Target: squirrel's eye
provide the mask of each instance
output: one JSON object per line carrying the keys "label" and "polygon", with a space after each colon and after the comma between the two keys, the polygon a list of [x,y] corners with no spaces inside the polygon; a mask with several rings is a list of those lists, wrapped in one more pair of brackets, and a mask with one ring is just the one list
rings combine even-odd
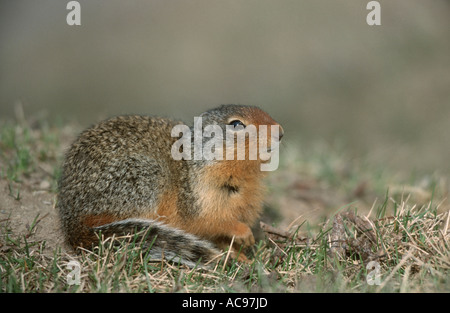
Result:
{"label": "squirrel's eye", "polygon": [[230,122],[229,125],[231,125],[235,127],[237,126],[241,126],[245,127],[245,125],[239,120],[234,120]]}

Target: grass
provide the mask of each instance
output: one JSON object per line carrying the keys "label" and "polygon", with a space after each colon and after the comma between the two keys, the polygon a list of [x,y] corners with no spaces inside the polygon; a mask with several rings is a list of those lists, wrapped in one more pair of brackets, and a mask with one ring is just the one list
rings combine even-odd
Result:
{"label": "grass", "polygon": [[[295,292],[303,291],[328,292],[385,292],[450,291],[450,281],[448,273],[450,266],[450,253],[448,229],[449,212],[439,214],[431,207],[412,207],[403,201],[395,216],[386,216],[372,221],[373,230],[377,235],[377,242],[370,246],[371,252],[384,251],[375,259],[379,267],[380,285],[368,285],[367,278],[372,269],[367,268],[368,263],[357,244],[347,248],[344,255],[339,256],[331,254],[330,239],[331,225],[325,225],[318,234],[304,242],[295,237],[276,241],[272,239],[261,240],[253,249],[254,262],[250,264],[231,263],[224,266],[224,257],[209,269],[192,269],[165,261],[151,261],[132,235],[120,240],[120,244],[113,244],[112,239],[106,239],[93,251],[84,251],[79,255],[66,255],[55,249],[53,256],[42,253],[44,242],[30,244],[26,238],[13,238],[8,235],[8,224],[4,225],[2,246],[9,248],[1,253],[0,264],[1,277],[0,288],[3,292],[199,292]],[[67,285],[67,275],[71,272],[67,265],[74,260],[80,263],[80,285]],[[353,229],[347,229],[346,244],[363,236]]]}
{"label": "grass", "polygon": [[[349,159],[344,146],[321,145],[299,150],[291,148],[281,152],[281,166],[268,180],[270,193],[275,195],[269,201],[266,215],[274,217],[261,226],[259,240],[250,252],[253,262],[247,265],[232,261],[225,263],[226,253],[208,268],[190,268],[167,261],[149,260],[147,253],[133,235],[122,238],[105,238],[94,251],[84,250],[77,254],[62,247],[47,248],[47,240],[35,239],[42,216],[36,214],[23,232],[17,232],[10,216],[0,215],[0,292],[250,292],[421,292],[450,291],[450,240],[449,211],[445,196],[447,189],[438,178],[432,179],[425,185],[399,179],[387,169],[368,164],[366,160]],[[77,134],[73,128],[55,127],[44,123],[33,126],[26,124],[5,123],[0,126],[0,178],[8,183],[8,196],[22,206],[31,187],[48,180],[47,192],[54,196],[65,141]],[[282,207],[282,198],[297,197],[314,204],[320,203],[320,213],[310,219],[290,223],[290,227],[280,226],[283,212],[273,213]],[[70,266],[75,260],[79,265],[80,283],[71,285],[68,281],[76,268]],[[378,280],[376,285],[368,283],[368,278]],[[331,195],[335,202],[329,200],[325,195]],[[370,262],[376,262],[374,267],[368,267]],[[403,188],[392,188],[392,183]]]}

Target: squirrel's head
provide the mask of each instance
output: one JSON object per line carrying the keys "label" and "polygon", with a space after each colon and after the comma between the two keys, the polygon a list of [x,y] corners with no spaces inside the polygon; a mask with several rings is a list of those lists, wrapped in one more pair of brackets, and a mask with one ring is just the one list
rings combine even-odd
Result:
{"label": "squirrel's head", "polygon": [[[234,153],[234,160],[238,159],[239,148],[245,148],[240,150],[245,152],[245,159],[253,160],[252,153],[256,148],[257,154],[257,159],[264,162],[268,160],[270,154],[278,145],[284,133],[283,128],[268,114],[259,108],[254,106],[228,104],[207,111],[200,115],[203,134],[208,133],[208,126],[212,125],[217,128],[218,125],[222,130],[222,135],[224,146],[226,153]],[[226,142],[233,138],[234,144],[226,146]],[[205,141],[209,138],[207,136]],[[230,152],[231,147],[233,151]]]}

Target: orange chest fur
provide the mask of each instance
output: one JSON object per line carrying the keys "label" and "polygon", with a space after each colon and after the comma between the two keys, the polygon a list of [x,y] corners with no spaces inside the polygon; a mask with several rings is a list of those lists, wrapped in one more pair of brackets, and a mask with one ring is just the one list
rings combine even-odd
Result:
{"label": "orange chest fur", "polygon": [[256,164],[244,161],[236,161],[232,162],[221,162],[221,164],[215,164],[205,168],[200,175],[201,179],[196,184],[193,189],[197,197],[197,204],[200,209],[201,215],[206,216],[215,217],[222,220],[236,220],[248,224],[253,223],[260,213],[263,198],[262,175],[260,171],[254,169]]}

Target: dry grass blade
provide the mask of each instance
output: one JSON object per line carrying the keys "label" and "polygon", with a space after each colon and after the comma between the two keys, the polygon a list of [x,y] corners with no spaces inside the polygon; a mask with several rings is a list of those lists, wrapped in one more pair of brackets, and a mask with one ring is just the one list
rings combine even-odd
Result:
{"label": "dry grass blade", "polygon": [[414,251],[413,247],[411,250],[409,250],[407,254],[403,256],[401,260],[394,268],[390,273],[386,279],[378,286],[377,290],[378,292],[382,290],[384,287],[392,278],[403,265],[412,257]]}
{"label": "dry grass blade", "polygon": [[282,230],[271,226],[261,221],[260,223],[260,227],[266,234],[273,235],[286,239],[291,239],[293,235],[288,231]]}
{"label": "dry grass blade", "polygon": [[280,242],[284,243],[288,242],[296,244],[304,244],[309,242],[309,238],[299,236],[296,232],[294,232],[277,228],[276,228],[265,223],[261,221],[260,223],[260,227],[264,232],[267,236],[269,238],[275,242]]}

